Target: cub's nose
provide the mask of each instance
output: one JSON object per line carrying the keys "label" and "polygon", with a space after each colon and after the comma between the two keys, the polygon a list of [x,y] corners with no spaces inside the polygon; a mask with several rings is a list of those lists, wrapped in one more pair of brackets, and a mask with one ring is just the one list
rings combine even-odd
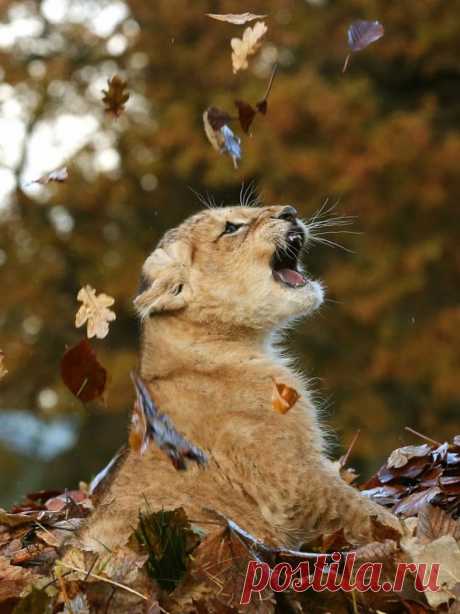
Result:
{"label": "cub's nose", "polygon": [[278,216],[277,215],[278,219],[282,219],[291,222],[296,222],[298,213],[296,209],[292,206],[285,206]]}

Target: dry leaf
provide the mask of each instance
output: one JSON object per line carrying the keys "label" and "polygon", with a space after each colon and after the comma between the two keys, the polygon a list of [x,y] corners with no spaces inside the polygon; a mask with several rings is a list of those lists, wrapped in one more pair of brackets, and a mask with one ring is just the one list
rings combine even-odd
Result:
{"label": "dry leaf", "polygon": [[279,413],[284,414],[292,408],[300,397],[300,396],[296,390],[284,384],[279,384],[273,379],[272,402],[272,408]]}
{"label": "dry leaf", "polygon": [[0,380],[7,375],[8,371],[5,367],[4,362],[4,360],[5,356],[3,351],[1,349],[0,351]]}
{"label": "dry leaf", "polygon": [[61,361],[61,376],[64,382],[73,394],[83,402],[89,402],[101,396],[104,392],[107,380],[107,373],[105,369],[98,361],[95,353],[87,339],[83,339],[80,343],[66,351]]}
{"label": "dry leaf", "polygon": [[233,72],[236,73],[240,70],[244,70],[248,68],[248,57],[254,54],[259,48],[261,44],[261,38],[267,31],[267,27],[264,22],[258,22],[252,27],[246,28],[241,39],[237,38],[231,38]]}
{"label": "dry leaf", "polygon": [[68,172],[67,167],[63,167],[58,169],[54,170],[27,184],[28,185],[35,183],[42,184],[40,185],[45,185],[51,182],[63,182],[68,179]]}
{"label": "dry leaf", "polygon": [[362,50],[374,42],[380,39],[384,34],[384,26],[378,21],[372,21],[358,20],[350,25],[347,35],[348,37],[348,42],[351,52],[345,60],[342,72],[345,72],[348,66],[352,53]]}
{"label": "dry leaf", "polygon": [[248,22],[258,19],[263,19],[267,17],[267,15],[256,15],[248,12],[240,14],[215,14],[207,13],[207,16],[213,19],[237,25],[243,25]]}
{"label": "dry leaf", "polygon": [[453,595],[451,591],[459,581],[460,577],[460,550],[458,545],[454,538],[450,535],[445,535],[427,544],[421,544],[417,538],[406,538],[401,541],[401,546],[403,550],[409,557],[412,562],[418,564],[426,563],[428,568],[434,564],[440,564],[439,570],[438,583],[442,590],[437,591],[426,590],[424,594],[430,606],[435,608],[451,599]]}
{"label": "dry leaf", "polygon": [[116,320],[116,314],[111,310],[107,308],[115,303],[114,298],[102,293],[96,296],[96,292],[91,286],[87,285],[80,289],[77,299],[83,303],[76,314],[75,327],[80,327],[87,321],[87,334],[88,338],[96,337],[100,339],[107,337],[109,329],[109,322]]}
{"label": "dry leaf", "polygon": [[456,540],[460,540],[460,521],[454,519],[446,512],[442,508],[434,506],[431,504],[426,504],[419,512],[418,516],[417,531],[417,537],[421,543],[428,543],[445,535],[452,535]]}
{"label": "dry leaf", "polygon": [[102,99],[105,105],[105,112],[118,118],[125,109],[125,104],[129,98],[130,94],[126,90],[127,82],[115,74],[108,82],[108,89],[103,91],[104,95]]}
{"label": "dry leaf", "polygon": [[417,457],[424,457],[431,453],[432,449],[428,444],[423,444],[418,446],[407,446],[399,448],[393,451],[390,455],[387,462],[387,466],[390,468],[398,468],[402,467],[407,464],[410,459]]}
{"label": "dry leaf", "polygon": [[243,130],[246,134],[248,133],[253,121],[257,111],[248,103],[244,101],[240,100],[235,100],[234,104],[237,108],[238,112],[238,116],[240,124]]}
{"label": "dry leaf", "polygon": [[10,599],[18,598],[26,587],[30,586],[33,580],[37,580],[39,578],[32,571],[18,566],[10,565],[9,561],[1,555],[0,557],[0,603]]}
{"label": "dry leaf", "polygon": [[214,148],[221,153],[227,152],[232,158],[235,168],[236,168],[241,157],[241,152],[240,139],[236,136],[228,126],[228,122],[231,121],[231,117],[226,112],[214,107],[209,107],[203,114],[203,122],[206,135],[208,139]]}

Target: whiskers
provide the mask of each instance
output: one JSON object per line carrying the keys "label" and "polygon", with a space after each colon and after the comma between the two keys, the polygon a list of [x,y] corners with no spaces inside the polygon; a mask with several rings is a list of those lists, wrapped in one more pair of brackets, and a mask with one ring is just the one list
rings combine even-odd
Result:
{"label": "whiskers", "polygon": [[252,180],[245,186],[243,181],[240,190],[239,205],[242,207],[257,207],[261,205],[258,187],[257,186],[256,180]]}
{"label": "whiskers", "polygon": [[224,205],[222,204],[218,205],[213,195],[212,195],[207,192],[206,195],[199,192],[190,186],[188,186],[189,190],[193,193],[198,200],[205,208],[210,209],[217,208]]}
{"label": "whiskers", "polygon": [[339,202],[337,201],[328,207],[329,199],[326,199],[322,205],[314,215],[308,220],[303,220],[307,228],[310,242],[326,245],[330,247],[337,248],[349,253],[355,253],[330,237],[341,234],[358,235],[362,233],[344,229],[353,224],[356,216],[343,216],[335,215],[334,212]]}

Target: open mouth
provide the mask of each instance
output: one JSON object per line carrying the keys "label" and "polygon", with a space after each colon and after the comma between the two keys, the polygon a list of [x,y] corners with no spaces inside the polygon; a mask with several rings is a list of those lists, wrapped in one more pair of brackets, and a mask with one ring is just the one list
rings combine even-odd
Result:
{"label": "open mouth", "polygon": [[299,229],[288,230],[286,238],[286,246],[283,248],[277,248],[271,260],[272,273],[275,280],[291,288],[299,288],[305,286],[308,281],[307,277],[300,271],[299,258],[305,239],[303,231]]}

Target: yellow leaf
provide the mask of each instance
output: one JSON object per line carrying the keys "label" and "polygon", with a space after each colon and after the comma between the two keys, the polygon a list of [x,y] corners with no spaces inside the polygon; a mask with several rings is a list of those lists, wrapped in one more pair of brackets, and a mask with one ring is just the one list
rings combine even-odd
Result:
{"label": "yellow leaf", "polygon": [[284,414],[292,408],[300,397],[300,396],[296,390],[284,384],[279,384],[274,380],[272,395],[272,408],[279,413]]}
{"label": "yellow leaf", "polygon": [[248,68],[248,57],[254,54],[259,48],[261,44],[260,40],[267,31],[267,27],[264,22],[258,22],[252,27],[247,27],[244,31],[242,38],[231,38],[233,72],[236,73],[240,70],[244,70]]}
{"label": "yellow leaf", "polygon": [[95,336],[101,339],[107,336],[109,329],[109,322],[116,319],[116,314],[111,310],[107,308],[115,303],[114,298],[102,293],[96,296],[96,292],[91,286],[87,285],[80,289],[77,298],[82,304],[76,315],[75,326],[78,328],[87,322],[87,337],[91,338]]}

